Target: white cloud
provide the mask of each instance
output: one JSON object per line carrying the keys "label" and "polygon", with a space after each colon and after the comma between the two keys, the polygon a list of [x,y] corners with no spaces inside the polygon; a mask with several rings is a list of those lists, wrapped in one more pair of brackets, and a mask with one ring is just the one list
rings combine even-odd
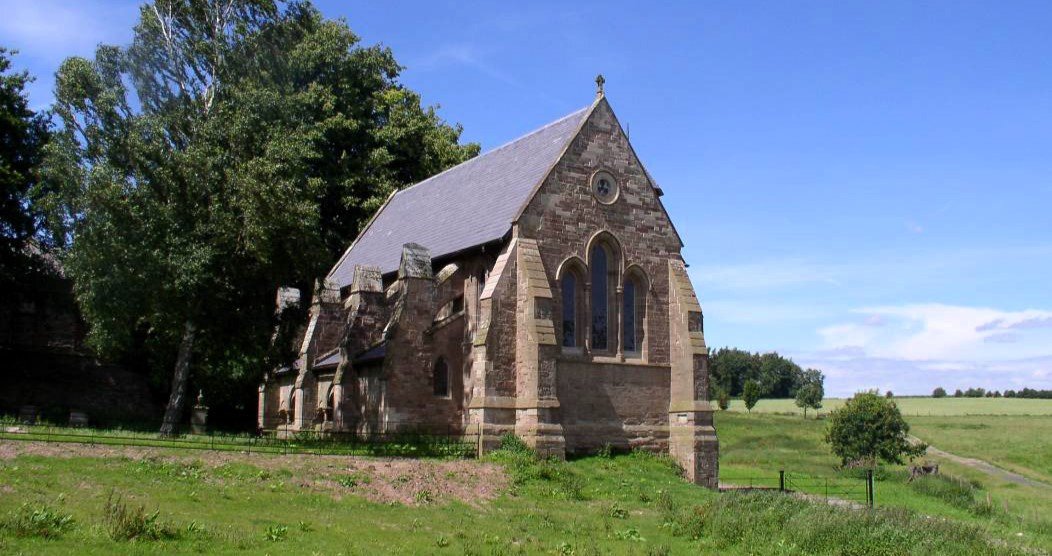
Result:
{"label": "white cloud", "polygon": [[[853,312],[865,316],[857,322],[838,323],[818,330],[824,350],[849,346],[861,348],[871,356],[913,360],[962,360],[973,358],[990,361],[995,360],[1052,355],[1052,328],[1034,325],[1052,318],[1052,311],[1037,310],[1013,311],[939,304],[913,304],[898,306],[880,306],[859,309]],[[885,326],[876,327],[866,324],[878,316]]]}
{"label": "white cloud", "polygon": [[[812,365],[825,371],[829,377],[829,391],[837,395],[848,395],[858,390],[871,388],[890,389],[900,393],[924,394],[937,386],[952,388],[975,386],[1000,390],[1025,386],[1044,388],[1052,387],[1052,328],[1044,324],[1052,320],[1052,311],[1032,309],[1015,311],[937,304],[909,304],[911,305],[867,307],[853,311],[858,319],[823,327],[817,331],[823,342],[820,350],[795,354],[796,359],[803,365]],[[879,317],[880,326],[873,326],[874,317]]]}

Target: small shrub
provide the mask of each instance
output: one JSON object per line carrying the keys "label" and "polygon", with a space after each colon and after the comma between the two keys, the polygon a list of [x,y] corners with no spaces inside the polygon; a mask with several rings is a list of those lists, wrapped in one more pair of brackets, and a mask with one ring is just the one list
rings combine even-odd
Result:
{"label": "small shrub", "polygon": [[627,519],[628,515],[628,511],[619,504],[618,503],[614,503],[609,512],[610,517],[617,519]]}
{"label": "small shrub", "polygon": [[637,542],[645,542],[646,539],[642,537],[640,533],[636,528],[630,528],[625,530],[615,532],[615,537],[620,540],[627,540]]}
{"label": "small shrub", "polygon": [[604,459],[611,459],[613,455],[612,445],[608,442],[601,447],[597,453],[597,456]]}
{"label": "small shrub", "polygon": [[717,393],[717,402],[718,406],[721,411],[725,411],[729,409],[730,403],[730,397],[728,392],[724,389],[720,389]]}
{"label": "small shrub", "polygon": [[337,484],[346,488],[353,488],[363,484],[369,484],[372,480],[366,475],[356,473],[348,475],[344,475],[337,478]]}
{"label": "small shrub", "polygon": [[285,540],[288,535],[288,527],[283,525],[272,525],[267,527],[264,533],[264,540],[271,542],[279,542]]}
{"label": "small shrub", "polygon": [[663,490],[658,491],[657,506],[664,522],[670,524],[676,521],[678,510],[678,505],[668,492]]}
{"label": "small shrub", "polygon": [[748,412],[751,413],[751,410],[756,404],[762,396],[762,389],[759,383],[754,380],[747,380],[744,384],[743,389],[742,398]]}
{"label": "small shrub", "polygon": [[431,504],[434,500],[434,496],[429,489],[423,489],[415,493],[414,497],[417,503],[422,505]]}
{"label": "small shrub", "polygon": [[513,434],[509,433],[502,436],[500,441],[499,450],[507,452],[525,454],[532,454],[533,450],[520,438]]}
{"label": "small shrub", "polygon": [[107,532],[111,539],[118,541],[145,540],[155,540],[173,538],[177,535],[169,528],[158,521],[159,511],[148,514],[143,506],[133,508],[124,503],[121,496],[111,491],[106,503],[104,513]]}
{"label": "small shrub", "polygon": [[65,532],[73,528],[74,524],[72,515],[61,513],[47,504],[33,506],[28,503],[23,503],[18,511],[12,514],[0,528],[10,530],[15,536],[24,537],[57,538]]}
{"label": "small shrub", "polygon": [[450,546],[450,539],[443,534],[440,534],[436,541],[436,545],[440,548],[444,548]]}

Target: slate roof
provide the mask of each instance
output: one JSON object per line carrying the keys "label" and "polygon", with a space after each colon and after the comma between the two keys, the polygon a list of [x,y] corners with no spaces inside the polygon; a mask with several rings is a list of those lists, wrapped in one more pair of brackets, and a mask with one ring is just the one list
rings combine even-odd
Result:
{"label": "slate roof", "polygon": [[386,356],[386,343],[381,343],[360,354],[353,359],[353,363],[357,365],[384,360]]}
{"label": "slate roof", "polygon": [[327,367],[337,367],[341,360],[340,353],[338,349],[330,351],[330,353],[322,357],[314,363],[313,368],[317,369]]}
{"label": "slate roof", "polygon": [[413,242],[427,247],[432,257],[438,257],[504,238],[520,210],[529,200],[536,186],[544,179],[595,105],[593,104],[502,146],[485,153],[392,195],[330,272],[328,278],[342,288],[352,282],[354,265],[377,265],[385,274],[398,269],[403,244]]}

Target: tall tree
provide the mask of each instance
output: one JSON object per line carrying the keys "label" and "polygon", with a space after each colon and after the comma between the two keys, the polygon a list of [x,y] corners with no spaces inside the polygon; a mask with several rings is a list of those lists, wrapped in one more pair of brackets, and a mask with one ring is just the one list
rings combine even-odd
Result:
{"label": "tall tree", "polygon": [[821,408],[824,395],[824,375],[819,370],[809,368],[802,372],[800,385],[796,391],[796,405],[804,410],[804,416],[806,419],[808,407],[816,411]]}
{"label": "tall tree", "polygon": [[[36,258],[31,256],[28,243],[37,231],[38,217],[28,194],[36,181],[36,171],[42,157],[42,149],[48,138],[48,127],[46,116],[30,109],[25,87],[31,80],[27,72],[12,72],[11,52],[0,46],[0,287],[9,295],[11,286],[30,278],[38,265]],[[12,298],[8,295],[4,295],[5,301]]]}
{"label": "tall tree", "polygon": [[795,395],[802,373],[802,369],[792,361],[781,356],[776,352],[770,352],[760,356],[759,370],[761,386],[765,396],[773,398],[791,398]]}
{"label": "tall tree", "polygon": [[759,356],[738,348],[722,348],[715,351],[712,355],[709,362],[710,380],[711,388],[720,388],[732,395],[741,395],[745,381],[759,378]]}
{"label": "tall tree", "polygon": [[66,264],[91,331],[89,340],[103,352],[119,352],[140,341],[155,368],[170,369],[171,384],[161,432],[171,435],[182,415],[191,365],[197,380],[250,385],[264,368],[275,288],[281,285],[309,286],[352,240],[367,217],[395,190],[477,154],[478,145],[459,145],[460,127],[448,125],[397,80],[401,69],[388,48],[363,46],[343,21],[327,20],[308,2],[279,3],[268,0],[159,0],[143,5],[130,47],[100,46],[94,59],[69,58],[57,73],[55,112],[62,124],[47,154],[43,193],[54,238],[68,244]]}

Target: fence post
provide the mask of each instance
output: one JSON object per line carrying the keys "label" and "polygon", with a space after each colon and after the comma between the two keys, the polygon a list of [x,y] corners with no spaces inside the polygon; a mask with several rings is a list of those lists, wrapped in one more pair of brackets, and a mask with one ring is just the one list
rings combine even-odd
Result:
{"label": "fence post", "polygon": [[779,491],[781,492],[785,492],[785,473],[784,468],[783,470],[779,470]]}
{"label": "fence post", "polygon": [[869,507],[872,508],[874,507],[874,474],[872,469],[868,469],[867,472],[866,482],[867,486],[867,502]]}

